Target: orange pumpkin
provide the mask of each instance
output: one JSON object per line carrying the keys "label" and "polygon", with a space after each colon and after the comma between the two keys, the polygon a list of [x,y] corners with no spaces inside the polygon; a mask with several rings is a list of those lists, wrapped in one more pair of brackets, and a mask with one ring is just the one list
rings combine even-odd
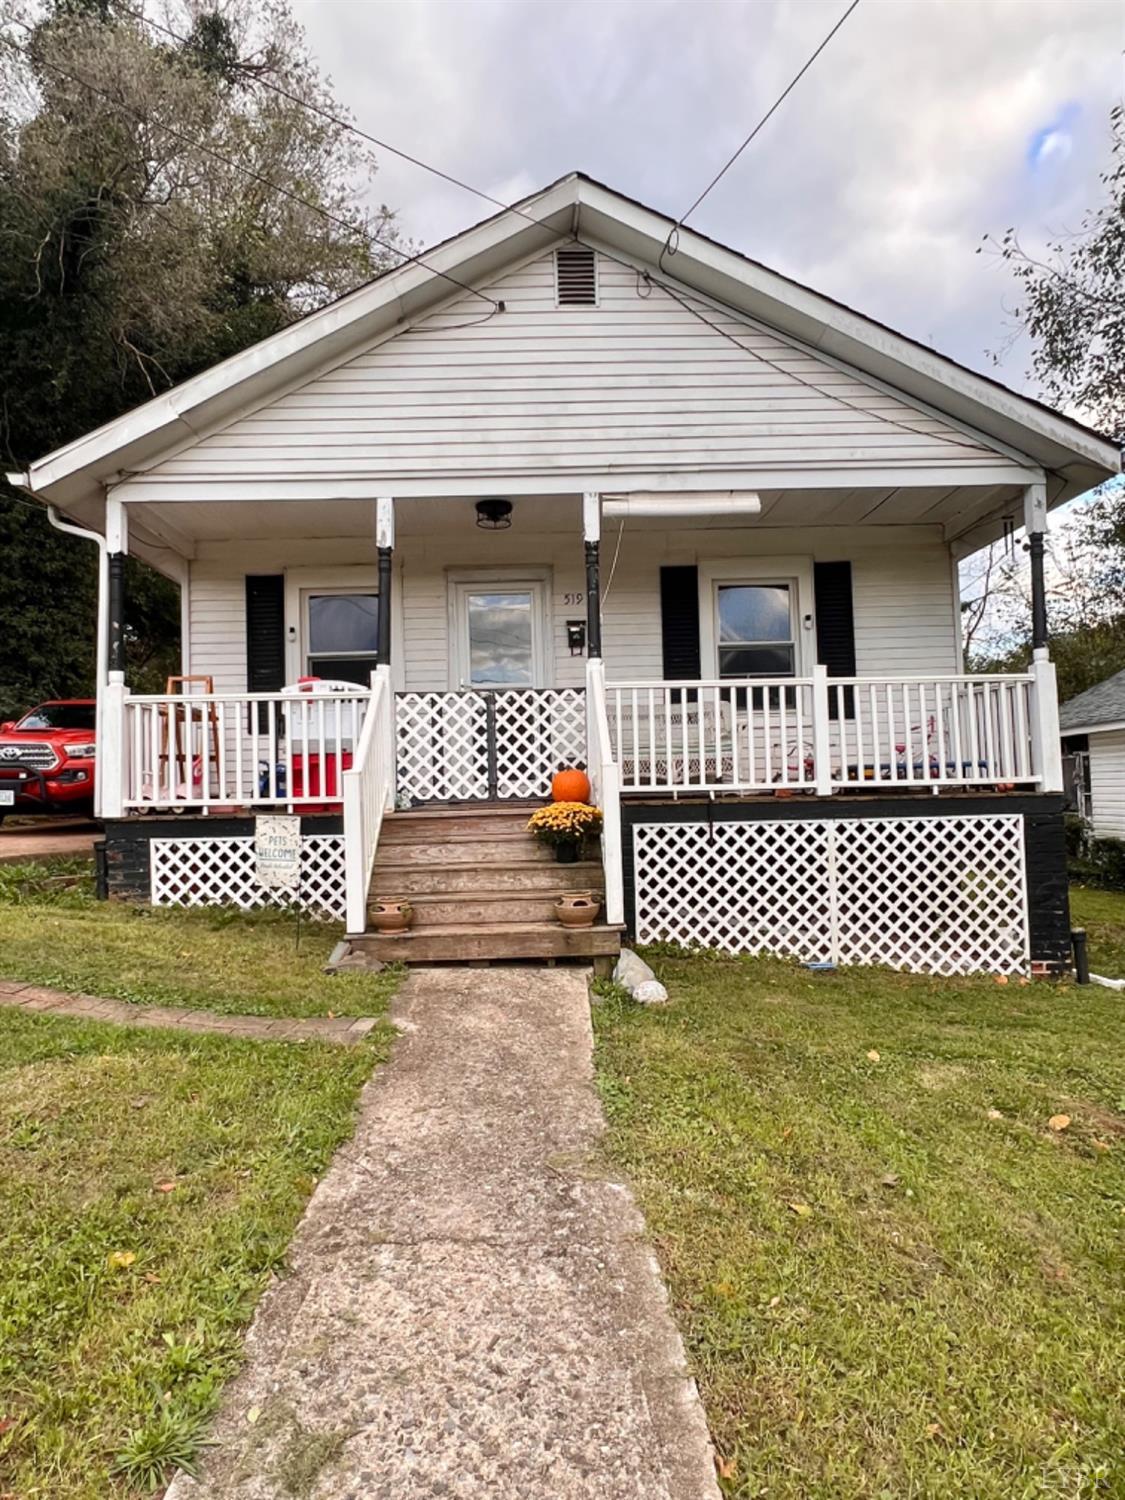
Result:
{"label": "orange pumpkin", "polygon": [[552,800],[556,802],[567,802],[588,803],[590,794],[590,782],[585,772],[579,769],[565,768],[557,772],[553,777],[551,787]]}

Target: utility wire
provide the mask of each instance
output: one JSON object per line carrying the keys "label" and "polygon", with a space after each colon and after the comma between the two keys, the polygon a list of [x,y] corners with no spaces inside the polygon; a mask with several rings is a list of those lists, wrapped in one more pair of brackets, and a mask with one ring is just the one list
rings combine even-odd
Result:
{"label": "utility wire", "polygon": [[[385,251],[401,258],[397,269],[403,265],[415,264],[489,304],[494,314],[504,310],[502,303],[455,277],[428,264],[421,253],[407,254],[391,242],[382,239],[366,226],[344,218],[245,165],[165,122],[158,122],[160,128],[178,140],[304,207],[309,211],[357,236],[361,236]],[[35,64],[89,91],[115,108],[144,124],[149,123],[141,113],[82,76],[61,68],[40,57],[35,59]],[[28,49],[9,38],[0,36],[0,42],[25,56],[30,56]],[[35,29],[26,23],[17,21],[29,33]]]}
{"label": "utility wire", "polygon": [[[517,206],[505,202],[482,190],[364,130],[353,122],[315,102],[303,98],[270,79],[258,74],[254,69],[236,60],[233,67],[250,82],[271,91],[339,128],[345,130],[384,151],[420,168],[458,188],[476,196],[505,211],[514,213],[531,224],[548,229],[553,227],[528,214]],[[136,20],[161,32],[184,46],[191,46],[191,40],[167,25],[121,3],[116,9]]]}
{"label": "utility wire", "polygon": [[660,268],[663,269],[664,254],[676,254],[679,229],[699,206],[760,132],[849,18],[859,4],[859,0],[852,0],[847,10],[842,14],[814,51],[727,161],[685,212],[677,220],[669,234],[660,256]]}

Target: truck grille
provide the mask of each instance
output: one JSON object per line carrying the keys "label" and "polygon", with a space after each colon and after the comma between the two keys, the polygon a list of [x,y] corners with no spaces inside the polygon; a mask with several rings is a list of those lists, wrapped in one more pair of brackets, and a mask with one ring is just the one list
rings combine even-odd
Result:
{"label": "truck grille", "polygon": [[58,758],[52,746],[46,743],[24,743],[0,742],[0,765],[20,763],[42,771],[54,770],[58,762]]}

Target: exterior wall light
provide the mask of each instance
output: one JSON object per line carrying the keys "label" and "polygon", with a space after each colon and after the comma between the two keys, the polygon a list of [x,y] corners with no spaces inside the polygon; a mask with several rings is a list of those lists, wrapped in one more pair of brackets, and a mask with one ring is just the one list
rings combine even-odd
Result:
{"label": "exterior wall light", "polygon": [[511,501],[500,498],[485,498],[476,502],[476,523],[479,528],[494,530],[509,529],[512,523],[511,515],[513,507]]}

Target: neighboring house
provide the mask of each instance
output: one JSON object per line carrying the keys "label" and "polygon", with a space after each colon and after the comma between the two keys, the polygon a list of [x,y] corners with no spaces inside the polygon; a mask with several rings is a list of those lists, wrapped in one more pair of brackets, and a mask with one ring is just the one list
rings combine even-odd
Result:
{"label": "neighboring house", "polygon": [[1090,823],[1096,836],[1125,839],[1125,671],[1121,671],[1070,700],[1060,708],[1060,723],[1065,757],[1069,760],[1074,801],[1078,810]]}
{"label": "neighboring house", "polygon": [[[452,959],[613,953],[622,924],[639,938],[786,952],[809,962],[881,962],[927,971],[1011,970],[1066,961],[1068,942],[1057,699],[1047,644],[1041,560],[1047,512],[1115,472],[1117,448],[1081,425],[691,231],[632,201],[576,173],[44,459],[14,481],[105,542],[99,786],[111,885],[164,902],[259,901],[251,812],[269,808],[303,815],[302,904],[336,912],[361,937],[372,870],[381,895],[413,893],[418,916],[410,939],[365,939],[370,951]],[[1026,675],[967,677],[961,665],[957,561],[1015,524],[1030,532],[1036,659]],[[213,680],[213,696],[135,696],[123,678],[122,556],[130,550],[178,582],[183,595],[183,673]],[[551,771],[584,760],[607,818],[600,859],[571,873],[533,858],[512,803],[546,796]],[[554,893],[575,880],[605,891],[607,921],[587,934],[564,933],[549,921]],[[355,684],[350,693],[291,691],[306,676]]]}

